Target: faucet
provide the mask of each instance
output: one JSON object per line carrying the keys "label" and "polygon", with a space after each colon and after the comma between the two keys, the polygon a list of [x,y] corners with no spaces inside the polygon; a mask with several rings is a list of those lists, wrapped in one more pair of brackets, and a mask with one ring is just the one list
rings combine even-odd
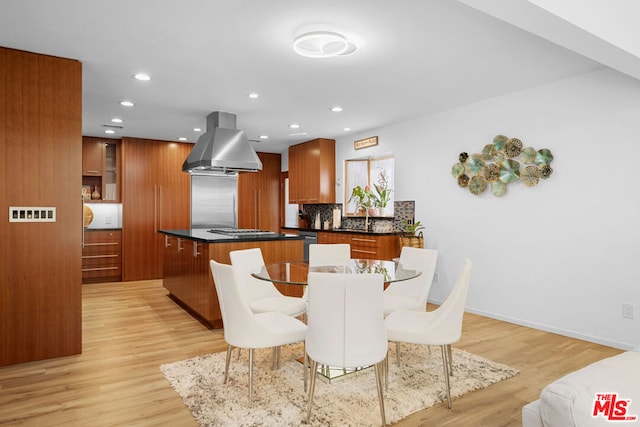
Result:
{"label": "faucet", "polygon": [[368,209],[365,214],[365,219],[364,228],[365,232],[368,232],[369,230],[370,222],[368,213]]}

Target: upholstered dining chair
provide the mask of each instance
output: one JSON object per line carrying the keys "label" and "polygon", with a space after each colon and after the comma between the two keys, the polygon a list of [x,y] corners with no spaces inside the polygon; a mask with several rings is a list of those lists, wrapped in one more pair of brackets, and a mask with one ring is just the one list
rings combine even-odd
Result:
{"label": "upholstered dining chair", "polygon": [[309,244],[309,266],[313,267],[316,266],[344,266],[348,265],[351,257],[351,253],[350,244],[335,243],[337,244]]}
{"label": "upholstered dining chair", "polygon": [[352,369],[375,364],[375,374],[382,424],[386,424],[382,383],[382,372],[388,348],[387,338],[385,332],[382,308],[383,274],[354,274],[310,272],[308,278],[309,297],[308,316],[308,329],[305,344],[306,353],[311,362],[311,376],[307,414],[307,422],[309,422],[312,410],[318,364],[334,367]]}
{"label": "upholstered dining chair", "polygon": [[392,283],[385,289],[383,303],[385,317],[393,311],[398,309],[426,311],[427,298],[431,287],[436,268],[438,255],[438,251],[434,249],[428,249],[409,247],[406,246],[402,248],[399,261],[403,266],[414,267],[421,271],[421,275],[411,279],[399,282]]}
{"label": "upholstered dining chair", "polygon": [[287,296],[283,295],[272,283],[255,278],[250,274],[259,272],[261,268],[265,265],[260,247],[250,249],[236,250],[229,253],[232,264],[236,270],[239,283],[250,307],[254,313],[277,312],[296,317],[306,313],[306,302],[303,298]]}
{"label": "upholstered dining chair", "polygon": [[433,311],[395,310],[385,318],[385,327],[389,341],[428,345],[437,345],[441,346],[443,364],[448,403],[448,407],[451,408],[450,378],[452,371],[452,360],[451,345],[460,339],[462,330],[462,323],[471,274],[472,262],[467,258],[458,276],[453,289],[442,305]]}
{"label": "upholstered dining chair", "polygon": [[249,406],[252,406],[253,390],[253,363],[254,349],[269,348],[305,341],[307,326],[300,320],[282,313],[274,312],[254,313],[249,306],[241,293],[237,283],[238,270],[230,265],[219,263],[214,260],[210,260],[210,266],[219,300],[223,323],[224,338],[228,345],[225,367],[224,383],[227,383],[232,348],[249,348]]}
{"label": "upholstered dining chair", "polygon": [[[436,268],[438,255],[438,250],[432,249],[416,248],[406,246],[402,248],[399,260],[403,266],[418,268],[422,273],[416,278],[389,284],[385,290],[383,296],[383,308],[385,316],[398,309],[410,310],[425,311],[429,292],[432,284]],[[396,354],[396,362],[399,367],[400,361],[400,344],[395,342]]]}

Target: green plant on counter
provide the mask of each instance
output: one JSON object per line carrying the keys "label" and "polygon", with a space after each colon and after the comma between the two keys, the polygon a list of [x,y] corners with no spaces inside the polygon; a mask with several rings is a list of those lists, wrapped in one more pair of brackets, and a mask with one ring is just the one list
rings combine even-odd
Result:
{"label": "green plant on counter", "polygon": [[412,223],[408,220],[405,220],[404,234],[408,236],[415,236],[421,230],[426,228],[422,225],[420,221],[416,221]]}
{"label": "green plant on counter", "polygon": [[364,187],[364,190],[360,185],[356,185],[352,190],[351,196],[348,201],[348,203],[355,202],[356,212],[360,209],[367,209],[374,206],[374,201],[372,197],[372,194],[368,186]]}
{"label": "green plant on counter", "polygon": [[371,193],[371,198],[373,199],[374,207],[385,208],[390,200],[391,196],[392,189],[388,188],[389,186],[389,179],[384,169],[379,174],[377,183],[373,184],[376,194]]}

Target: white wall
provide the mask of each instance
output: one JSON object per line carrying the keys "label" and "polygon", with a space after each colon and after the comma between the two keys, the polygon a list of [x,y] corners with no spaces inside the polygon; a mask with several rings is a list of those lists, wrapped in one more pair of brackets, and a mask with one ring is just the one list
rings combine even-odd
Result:
{"label": "white wall", "polygon": [[[594,72],[368,132],[339,139],[337,143],[337,175],[341,178],[344,159],[394,152],[396,159],[395,199],[416,201],[416,218],[427,225],[425,246],[439,249],[439,282],[433,286],[429,299],[438,303],[446,296],[466,256],[473,261],[473,275],[467,306],[469,311],[624,349],[640,346],[640,281],[635,269],[640,260],[640,82],[608,69]],[[531,189],[519,183],[509,184],[504,197],[495,197],[489,191],[478,197],[458,187],[450,171],[460,152],[478,153],[497,134],[520,138],[526,146],[550,149],[554,156],[552,177]],[[353,151],[353,141],[378,134],[379,146]],[[622,318],[622,302],[634,304],[635,320]],[[337,189],[338,201],[342,201],[343,187]]]}

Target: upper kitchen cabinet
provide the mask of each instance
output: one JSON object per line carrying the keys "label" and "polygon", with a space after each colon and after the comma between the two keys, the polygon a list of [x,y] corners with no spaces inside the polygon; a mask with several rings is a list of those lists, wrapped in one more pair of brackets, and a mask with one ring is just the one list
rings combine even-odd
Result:
{"label": "upper kitchen cabinet", "polygon": [[336,172],[335,157],[335,140],[322,138],[295,145],[289,147],[288,153],[289,183],[289,202],[301,204],[328,203],[335,203],[335,176]]}
{"label": "upper kitchen cabinet", "polygon": [[163,238],[156,230],[163,229],[188,229],[190,225],[190,176],[182,171],[182,164],[194,145],[179,143],[133,138],[122,138],[123,175],[122,186],[123,219],[122,223],[123,277],[123,281],[157,279],[162,278]]}
{"label": "upper kitchen cabinet", "polygon": [[82,171],[83,197],[87,200],[116,202],[120,200],[120,140],[106,139],[83,136],[82,153]]}
{"label": "upper kitchen cabinet", "polygon": [[258,155],[263,165],[262,171],[240,173],[238,179],[238,227],[279,232],[279,210],[281,155],[277,154],[259,152]]}

